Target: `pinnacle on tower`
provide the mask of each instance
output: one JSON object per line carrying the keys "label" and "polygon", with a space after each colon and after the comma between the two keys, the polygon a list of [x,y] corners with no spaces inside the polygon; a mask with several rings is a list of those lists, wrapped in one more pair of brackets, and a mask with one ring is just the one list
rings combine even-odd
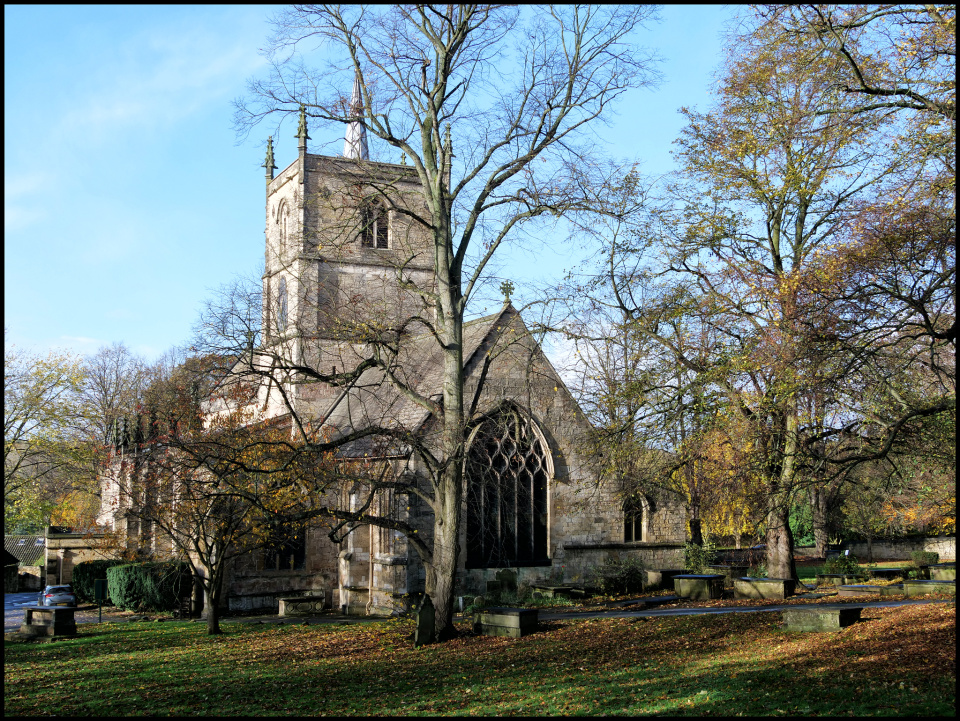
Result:
{"label": "pinnacle on tower", "polygon": [[267,145],[266,158],[262,167],[265,167],[266,171],[266,177],[268,182],[274,178],[274,172],[277,167],[274,162],[274,157],[272,140],[272,136],[269,136]]}
{"label": "pinnacle on tower", "polygon": [[310,137],[307,132],[307,122],[306,118],[305,105],[301,103],[298,127],[296,136],[299,140],[299,148],[304,149],[306,148],[306,141],[310,139]]}
{"label": "pinnacle on tower", "polygon": [[354,78],[350,107],[350,121],[347,126],[343,156],[347,158],[365,160],[369,160],[366,131],[362,118],[363,108],[359,73]]}

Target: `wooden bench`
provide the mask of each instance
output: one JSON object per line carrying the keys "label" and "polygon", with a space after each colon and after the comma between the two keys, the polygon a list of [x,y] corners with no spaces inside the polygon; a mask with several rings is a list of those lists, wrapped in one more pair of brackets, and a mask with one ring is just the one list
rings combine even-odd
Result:
{"label": "wooden bench", "polygon": [[532,609],[497,607],[493,607],[484,610],[477,614],[479,618],[475,628],[481,634],[491,636],[505,636],[515,638],[520,638],[535,631],[538,624],[538,609]]}
{"label": "wooden bench", "polygon": [[822,607],[786,609],[781,612],[784,630],[795,631],[836,632],[859,621],[863,606],[848,606],[840,608],[826,608]]}
{"label": "wooden bench", "polygon": [[24,621],[20,628],[20,633],[27,636],[42,637],[60,637],[75,636],[77,632],[74,615],[75,607],[51,607],[35,606],[24,608],[25,614]]}

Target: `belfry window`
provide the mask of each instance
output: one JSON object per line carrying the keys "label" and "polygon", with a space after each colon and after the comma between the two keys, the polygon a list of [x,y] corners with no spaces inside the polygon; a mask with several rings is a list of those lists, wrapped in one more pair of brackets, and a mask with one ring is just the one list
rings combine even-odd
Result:
{"label": "belfry window", "polygon": [[282,332],[286,330],[288,319],[288,298],[286,282],[284,277],[280,277],[277,299],[277,326],[278,332]]}
{"label": "belfry window", "polygon": [[381,202],[374,200],[364,203],[361,212],[361,247],[384,249],[388,248],[388,227],[387,214]]}
{"label": "belfry window", "polygon": [[480,423],[471,434],[465,467],[467,504],[467,551],[466,564],[468,568],[548,565],[547,530],[547,488],[549,477],[548,449],[535,431],[532,422],[516,408],[508,408]]}

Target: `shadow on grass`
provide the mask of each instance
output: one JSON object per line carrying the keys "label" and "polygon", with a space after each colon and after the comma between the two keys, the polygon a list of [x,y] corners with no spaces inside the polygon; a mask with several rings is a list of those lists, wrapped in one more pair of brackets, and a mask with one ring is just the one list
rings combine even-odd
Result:
{"label": "shadow on grass", "polygon": [[[728,715],[817,714],[948,714],[954,705],[955,621],[949,613],[889,610],[874,612],[855,625],[833,634],[791,633],[780,630],[778,612],[710,616],[547,622],[535,633],[520,639],[464,636],[450,642],[414,650],[407,639],[412,623],[392,622],[362,627],[235,627],[222,637],[176,633],[175,627],[154,633],[141,626],[115,633],[111,650],[74,665],[67,685],[56,671],[60,654],[7,653],[6,713],[28,714],[41,712],[54,690],[62,707],[80,715],[159,714],[201,715],[212,712],[225,715],[514,714],[543,715],[596,714]],[[912,655],[922,642],[928,662]],[[95,649],[74,641],[70,646],[86,653]],[[140,645],[140,653],[120,650],[127,644]]]}

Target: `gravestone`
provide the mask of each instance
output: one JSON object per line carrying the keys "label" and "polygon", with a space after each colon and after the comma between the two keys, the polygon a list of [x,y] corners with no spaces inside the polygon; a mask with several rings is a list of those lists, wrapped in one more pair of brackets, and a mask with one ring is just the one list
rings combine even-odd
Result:
{"label": "gravestone", "polygon": [[836,632],[857,622],[860,618],[862,607],[856,606],[848,606],[840,608],[823,607],[819,608],[804,608],[786,609],[782,611],[783,628],[789,631]]}
{"label": "gravestone", "polygon": [[501,583],[500,587],[502,591],[511,592],[516,592],[518,587],[517,583],[518,579],[518,575],[516,571],[511,569],[502,569],[496,572],[496,579]]}
{"label": "gravestone", "polygon": [[415,634],[414,639],[414,645],[418,648],[427,644],[433,643],[435,639],[435,610],[429,595],[424,595],[421,605],[417,613]]}

